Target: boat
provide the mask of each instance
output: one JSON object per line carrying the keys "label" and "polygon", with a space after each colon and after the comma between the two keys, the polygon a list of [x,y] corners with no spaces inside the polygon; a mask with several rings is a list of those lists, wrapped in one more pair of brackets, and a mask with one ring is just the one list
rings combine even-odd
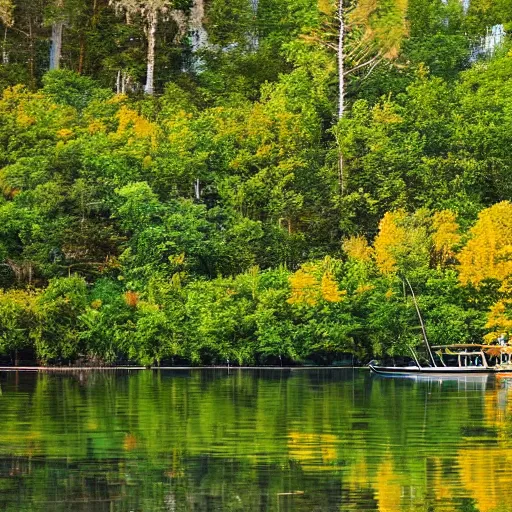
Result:
{"label": "boat", "polygon": [[371,371],[376,374],[390,376],[439,375],[463,376],[474,375],[501,375],[512,374],[512,347],[504,344],[494,345],[468,344],[458,344],[431,346],[428,340],[424,323],[411,285],[407,278],[403,279],[409,286],[421,328],[422,335],[428,358],[428,364],[422,366],[414,350],[409,347],[414,360],[407,366],[381,366],[375,361],[371,361],[368,365]]}
{"label": "boat", "polygon": [[[427,365],[421,365],[413,352],[414,361],[406,366],[381,366],[375,361],[371,361],[368,365],[371,371],[377,374],[390,376],[409,375],[459,375],[492,374],[512,374],[512,347],[508,346],[494,345],[464,344],[455,344],[451,345],[435,346],[429,347],[432,361]],[[433,357],[435,352],[437,358]]]}

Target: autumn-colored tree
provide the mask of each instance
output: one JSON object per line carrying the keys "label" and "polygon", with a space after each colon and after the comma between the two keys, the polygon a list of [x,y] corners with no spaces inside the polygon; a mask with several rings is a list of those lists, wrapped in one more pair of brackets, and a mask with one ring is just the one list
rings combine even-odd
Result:
{"label": "autumn-colored tree", "polygon": [[317,304],[319,300],[323,300],[327,302],[340,302],[347,291],[340,291],[333,274],[333,267],[335,263],[330,257],[326,257],[320,264],[315,264],[311,263],[305,264],[296,272],[290,276],[289,280],[291,287],[291,295],[287,302],[291,304],[306,304],[312,306]]}
{"label": "autumn-colored tree", "polygon": [[405,229],[400,223],[405,217],[405,212],[400,211],[394,212],[387,212],[382,219],[379,225],[379,232],[374,242],[374,253],[375,261],[379,270],[385,274],[395,273],[398,269],[396,255],[396,249],[405,242],[407,234]]}
{"label": "autumn-colored tree", "polygon": [[313,265],[303,265],[300,269],[293,274],[289,279],[291,290],[291,295],[287,302],[291,304],[305,304],[313,306],[317,304],[319,284],[318,278],[314,274],[318,268]]}
{"label": "autumn-colored tree", "polygon": [[490,331],[484,336],[484,341],[487,343],[495,342],[501,335],[506,335],[509,341],[512,333],[512,300],[503,299],[498,301],[492,305],[488,313],[485,328]]}
{"label": "autumn-colored tree", "polygon": [[498,281],[502,284],[502,292],[506,289],[512,277],[512,203],[508,201],[503,201],[480,212],[477,221],[470,231],[470,238],[458,255],[459,263],[459,280],[464,285],[472,285],[478,288],[484,280],[491,279]]}
{"label": "autumn-colored tree", "polygon": [[370,247],[366,238],[362,236],[352,236],[343,241],[342,248],[349,258],[360,261],[371,261],[372,252],[373,252],[372,248]]}
{"label": "autumn-colored tree", "polygon": [[434,254],[434,261],[443,267],[449,260],[453,259],[455,255],[454,248],[460,242],[461,238],[458,232],[459,226],[456,220],[456,214],[449,210],[442,210],[444,211],[435,212],[432,219],[433,229],[432,238]]}

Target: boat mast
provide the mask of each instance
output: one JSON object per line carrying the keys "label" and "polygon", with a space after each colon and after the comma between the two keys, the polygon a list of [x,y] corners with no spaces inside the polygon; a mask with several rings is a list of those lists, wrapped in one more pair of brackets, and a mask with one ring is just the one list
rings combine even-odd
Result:
{"label": "boat mast", "polygon": [[434,359],[432,351],[429,344],[424,324],[418,304],[415,296],[414,291],[407,277],[403,276],[410,289],[415,307],[420,324],[424,341],[431,361],[434,367],[438,367]]}

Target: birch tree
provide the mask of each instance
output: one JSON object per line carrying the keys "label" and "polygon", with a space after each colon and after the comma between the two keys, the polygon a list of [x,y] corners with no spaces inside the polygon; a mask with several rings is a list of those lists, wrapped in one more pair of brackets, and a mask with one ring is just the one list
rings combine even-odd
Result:
{"label": "birch tree", "polygon": [[346,99],[346,89],[347,81],[351,76],[367,77],[381,63],[394,60],[398,57],[401,43],[408,31],[406,19],[408,0],[319,0],[318,5],[321,16],[321,20],[318,27],[305,36],[307,40],[327,47],[336,53],[337,61],[338,104],[337,109],[338,126],[334,131],[339,153],[339,180],[340,194],[343,195],[346,187],[345,180],[343,155],[341,149],[341,132],[339,122],[345,115],[347,110]]}
{"label": "birch tree", "polygon": [[2,62],[4,65],[9,63],[9,57],[7,49],[7,38],[8,28],[12,26],[14,21],[13,14],[14,6],[11,0],[0,0],[0,20],[4,26],[4,36],[2,44]]}
{"label": "birch tree", "polygon": [[151,95],[154,93],[154,80],[155,58],[156,36],[158,24],[161,17],[166,16],[172,17],[177,22],[179,34],[186,31],[186,21],[183,13],[174,9],[172,0],[110,0],[109,2],[118,12],[121,11],[125,13],[127,18],[127,22],[131,22],[131,16],[141,16],[143,23],[148,45],[147,52],[147,66],[146,83],[144,89],[145,93]]}
{"label": "birch tree", "polygon": [[64,0],[55,0],[49,7],[49,18],[51,21],[52,32],[51,37],[49,69],[55,70],[60,68],[60,63],[62,52],[62,41],[64,26],[66,22],[66,16],[64,10],[65,7]]}

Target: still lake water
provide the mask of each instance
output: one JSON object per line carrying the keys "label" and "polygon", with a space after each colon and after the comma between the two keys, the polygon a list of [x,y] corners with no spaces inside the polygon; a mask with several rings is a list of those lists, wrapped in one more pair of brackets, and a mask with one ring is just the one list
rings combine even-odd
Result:
{"label": "still lake water", "polygon": [[421,381],[370,376],[368,370],[335,369],[261,370],[206,370],[183,371],[85,372],[73,374],[0,372],[0,511],[146,512],[161,511],[371,511],[390,512],[411,511],[512,512],[512,381],[480,378],[469,381]]}

